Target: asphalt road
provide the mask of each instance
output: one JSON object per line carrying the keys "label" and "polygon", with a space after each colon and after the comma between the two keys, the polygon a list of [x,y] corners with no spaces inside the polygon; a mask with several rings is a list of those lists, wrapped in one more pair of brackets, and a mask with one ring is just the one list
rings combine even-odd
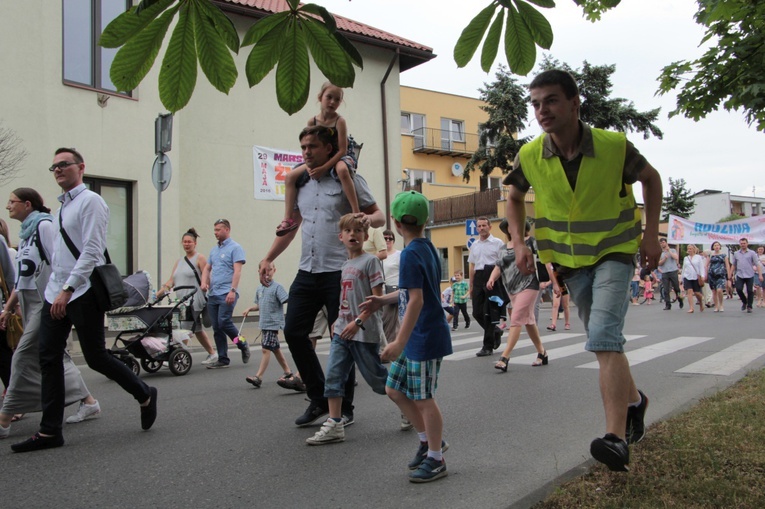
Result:
{"label": "asphalt road", "polygon": [[[497,357],[475,358],[481,342],[477,326],[454,333],[455,356],[443,363],[437,396],[445,418],[445,437],[452,447],[445,455],[450,476],[429,485],[409,484],[406,467],[418,444],[414,432],[400,432],[398,410],[387,398],[374,394],[361,379],[356,395],[356,423],[347,429],[345,443],[310,448],[303,441],[319,428],[297,429],[292,422],[308,406],[303,395],[278,388],[279,367],[273,360],[261,389],[253,389],[243,378],[256,372],[261,353],[254,351],[250,364],[243,365],[235,349],[230,369],[209,371],[199,364],[205,355],[196,352],[190,374],[178,378],[164,368],[155,374],[141,374],[148,383],[159,388],[159,418],[151,431],[141,432],[138,405],[112,382],[82,366],[86,383],[103,408],[100,418],[65,427],[65,447],[28,454],[12,454],[9,445],[36,432],[39,413],[12,425],[11,436],[0,443],[0,498],[3,508],[209,507],[213,508],[400,507],[498,508],[527,506],[541,497],[554,483],[589,466],[589,441],[605,432],[593,354],[583,351],[583,325],[574,316],[571,331],[542,332],[551,359],[548,367],[530,368],[533,350],[524,333],[507,374],[492,369]],[[659,305],[631,307],[625,332],[635,380],[650,399],[647,420],[654,423],[686,408],[703,396],[717,392],[765,363],[765,309],[742,314],[736,301],[727,301],[726,313],[663,311]],[[326,340],[317,348],[324,363],[327,349]],[[69,406],[66,416],[77,410]]]}

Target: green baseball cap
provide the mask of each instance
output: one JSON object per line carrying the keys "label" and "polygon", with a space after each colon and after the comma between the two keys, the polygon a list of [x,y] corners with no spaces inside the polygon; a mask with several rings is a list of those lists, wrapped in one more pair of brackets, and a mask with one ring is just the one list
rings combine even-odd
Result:
{"label": "green baseball cap", "polygon": [[408,191],[397,194],[391,205],[391,214],[394,219],[404,224],[423,225],[426,223],[429,216],[429,202],[426,197],[420,193],[415,191]]}

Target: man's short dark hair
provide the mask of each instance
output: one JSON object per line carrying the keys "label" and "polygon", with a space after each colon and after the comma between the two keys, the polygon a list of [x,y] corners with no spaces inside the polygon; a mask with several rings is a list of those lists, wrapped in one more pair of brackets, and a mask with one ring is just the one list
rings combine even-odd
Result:
{"label": "man's short dark hair", "polygon": [[547,86],[560,85],[562,88],[567,99],[571,99],[579,96],[579,90],[575,78],[569,72],[561,70],[554,69],[539,73],[532,81],[529,86],[530,90]]}
{"label": "man's short dark hair", "polygon": [[231,229],[230,222],[226,219],[218,219],[214,222],[214,226],[221,224],[225,226],[226,228],[230,230]]}
{"label": "man's short dark hair", "polygon": [[302,141],[303,138],[310,135],[314,135],[324,145],[328,144],[332,145],[332,150],[330,154],[330,158],[337,153],[338,149],[337,131],[332,128],[320,125],[315,125],[306,127],[299,133],[299,141]]}
{"label": "man's short dark hair", "polygon": [[68,153],[72,155],[75,163],[79,164],[84,163],[84,159],[78,151],[73,148],[69,148],[63,147],[55,150],[55,155],[58,155],[62,153]]}

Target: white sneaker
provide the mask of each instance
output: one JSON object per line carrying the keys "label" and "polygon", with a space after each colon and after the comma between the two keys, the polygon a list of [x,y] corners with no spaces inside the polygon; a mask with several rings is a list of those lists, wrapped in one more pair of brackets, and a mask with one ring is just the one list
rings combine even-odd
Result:
{"label": "white sneaker", "polygon": [[9,435],[10,429],[10,425],[7,427],[3,427],[1,424],[0,426],[0,439],[4,439],[8,437]]}
{"label": "white sneaker", "polygon": [[201,365],[208,365],[218,361],[218,357],[219,358],[217,353],[212,353],[214,354],[208,354],[208,355],[204,361],[202,361]]}
{"label": "white sneaker", "polygon": [[402,413],[401,415],[400,430],[403,431],[407,431],[413,429],[413,425]]}
{"label": "white sneaker", "polygon": [[87,404],[80,402],[80,404],[77,413],[71,416],[66,419],[66,423],[78,423],[88,419],[95,418],[99,416],[100,412],[100,406],[97,400],[94,404]]}
{"label": "white sneaker", "polygon": [[305,440],[308,445],[323,445],[325,444],[344,441],[345,438],[343,422],[338,423],[330,418],[324,423],[319,431],[312,437]]}

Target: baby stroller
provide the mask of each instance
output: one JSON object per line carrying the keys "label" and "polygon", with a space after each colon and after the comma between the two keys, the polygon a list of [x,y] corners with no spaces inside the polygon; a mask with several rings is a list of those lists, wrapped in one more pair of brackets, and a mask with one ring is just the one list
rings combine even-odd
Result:
{"label": "baby stroller", "polygon": [[192,299],[195,292],[190,293],[177,302],[162,306],[158,305],[159,301],[149,302],[151,283],[148,273],[140,271],[123,279],[128,295],[128,300],[124,306],[107,313],[107,325],[108,331],[119,331],[109,352],[123,362],[138,376],[141,366],[146,372],[153,373],[158,371],[165,362],[173,374],[179,376],[187,374],[192,367],[192,357],[182,340],[190,338],[191,332],[180,330],[180,316]]}

